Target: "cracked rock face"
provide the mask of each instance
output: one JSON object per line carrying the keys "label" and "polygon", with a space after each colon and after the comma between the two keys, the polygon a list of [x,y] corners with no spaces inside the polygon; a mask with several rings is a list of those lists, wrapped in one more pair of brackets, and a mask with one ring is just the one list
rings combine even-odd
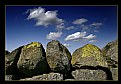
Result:
{"label": "cracked rock face", "polygon": [[90,44],[86,44],[86,45],[74,51],[74,54],[73,52],[71,63],[73,67],[89,66],[100,66],[107,67],[107,65],[106,61],[103,57],[103,55],[101,51],[97,46]]}
{"label": "cracked rock face", "polygon": [[71,59],[71,55],[67,48],[60,43],[60,42],[56,40],[53,40],[47,44],[46,57],[48,63],[52,71],[62,73],[66,73],[70,70],[71,62],[70,64]]}
{"label": "cracked rock face", "polygon": [[74,71],[72,71],[72,75],[75,79],[76,80],[106,80],[107,77],[106,74],[103,70],[97,70],[83,69],[78,69]]}
{"label": "cracked rock face", "polygon": [[22,79],[20,80],[46,80],[44,81],[49,80],[47,81],[52,80],[56,80],[54,81],[59,80],[63,80],[63,75],[58,73],[50,73],[48,74],[39,75],[37,76],[33,76],[32,78],[28,78]]}
{"label": "cracked rock face", "polygon": [[17,64],[19,71],[24,74],[28,76],[32,76],[41,74],[47,72],[48,68],[47,61],[46,60],[45,51],[41,43],[37,42],[33,42],[27,45],[22,48],[22,53],[21,51],[20,57]]}

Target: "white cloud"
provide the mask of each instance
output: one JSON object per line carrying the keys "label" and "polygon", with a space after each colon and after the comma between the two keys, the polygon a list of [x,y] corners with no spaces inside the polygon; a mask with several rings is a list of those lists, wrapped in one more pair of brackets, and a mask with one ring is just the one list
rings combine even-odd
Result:
{"label": "white cloud", "polygon": [[[30,19],[34,19],[38,22],[36,22],[36,26],[46,26],[54,24],[59,24],[63,22],[63,20],[57,17],[57,11],[49,11],[45,12],[45,9],[40,7],[34,9],[30,9],[29,11],[30,13],[27,19],[29,20]],[[27,12],[28,14],[28,11]]]}
{"label": "white cloud", "polygon": [[60,37],[61,37],[62,33],[63,32],[50,32],[46,37],[46,39],[49,39],[54,40]]}
{"label": "white cloud", "polygon": [[64,29],[69,30],[75,29],[75,27],[73,26],[71,26]]}
{"label": "white cloud", "polygon": [[100,23],[95,22],[90,25],[92,26],[100,26],[104,24]]}
{"label": "white cloud", "polygon": [[91,34],[85,37],[82,38],[88,39],[92,39],[96,37],[95,35]]}
{"label": "white cloud", "polygon": [[82,24],[88,21],[87,19],[83,18],[79,19],[78,19],[73,22],[73,24]]}
{"label": "white cloud", "polygon": [[80,39],[86,35],[86,34],[85,30],[84,32],[77,32],[73,34],[69,35],[65,38],[65,41],[72,40],[76,40]]}
{"label": "white cloud", "polygon": [[73,34],[69,35],[65,38],[65,41],[70,41],[68,40],[73,41],[81,41],[79,40],[83,41],[87,41],[92,40],[97,37],[96,36],[96,35],[91,34],[87,35],[85,34],[88,34],[84,31],[85,32],[77,32]]}
{"label": "white cloud", "polygon": [[89,42],[94,43],[92,42],[97,42],[97,40],[90,40]]}
{"label": "white cloud", "polygon": [[66,47],[70,46],[70,44],[62,44]]}

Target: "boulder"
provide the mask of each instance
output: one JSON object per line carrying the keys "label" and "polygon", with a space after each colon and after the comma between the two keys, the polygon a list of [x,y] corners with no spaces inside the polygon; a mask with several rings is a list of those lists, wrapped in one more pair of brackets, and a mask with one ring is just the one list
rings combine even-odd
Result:
{"label": "boulder", "polygon": [[108,67],[110,70],[111,71],[113,80],[118,80],[118,39],[114,40],[116,41],[109,42],[106,46],[102,48],[102,50],[104,57],[106,60],[108,64]]}
{"label": "boulder", "polygon": [[107,77],[106,73],[102,70],[97,70],[83,69],[78,69],[74,71],[72,71],[72,75],[75,79],[76,80],[106,80],[107,78]]}
{"label": "boulder", "polygon": [[75,50],[72,56],[72,58],[71,63],[73,67],[76,67],[80,68],[82,66],[95,66],[93,67],[98,66],[108,67],[107,66],[106,60],[103,58],[103,55],[101,51],[97,46],[91,44],[88,44],[84,45],[84,46],[80,48]]}
{"label": "boulder", "polygon": [[7,54],[5,58],[5,62],[6,74],[13,75],[11,74],[16,74],[18,71],[17,67],[17,63],[19,59],[21,51],[21,50],[23,46],[20,47],[14,50],[10,53]]}
{"label": "boulder", "polygon": [[31,78],[19,79],[22,80],[36,80],[34,81],[39,80],[43,80],[48,81],[53,80],[57,81],[55,80],[63,80],[63,75],[58,73],[48,73],[50,74],[46,74],[35,76],[34,76]]}
{"label": "boulder", "polygon": [[46,57],[48,63],[52,71],[60,73],[66,73],[70,70],[71,64],[71,54],[66,47],[62,45],[59,41],[55,40],[53,40],[47,44]]}
{"label": "boulder", "polygon": [[18,61],[17,66],[20,72],[26,75],[27,76],[33,76],[45,73],[47,72],[49,67],[48,66],[46,59],[46,56],[45,51],[41,43],[37,42],[32,42],[29,44],[24,46],[22,49],[19,60]]}
{"label": "boulder", "polygon": [[108,67],[116,68],[118,65],[118,40],[114,40],[116,41],[109,42],[102,50],[104,57],[106,60],[108,64]]}

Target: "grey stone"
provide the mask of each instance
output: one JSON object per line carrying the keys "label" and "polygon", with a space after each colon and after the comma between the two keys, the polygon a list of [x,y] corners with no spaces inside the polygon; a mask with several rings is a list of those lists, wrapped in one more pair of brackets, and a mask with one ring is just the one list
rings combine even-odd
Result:
{"label": "grey stone", "polygon": [[14,74],[18,72],[17,67],[17,63],[19,59],[21,51],[21,50],[23,46],[20,47],[14,50],[10,53],[7,54],[5,58],[5,66],[6,74],[11,74],[9,75]]}
{"label": "grey stone", "polygon": [[59,81],[63,80],[63,75],[58,73],[48,73],[50,74],[46,74],[35,76],[34,76],[31,78],[19,79],[22,80],[39,80],[50,81],[54,80],[52,81]]}
{"label": "grey stone", "polygon": [[118,40],[114,40],[116,41],[109,42],[102,50],[104,57],[106,60],[108,64],[108,67],[111,68],[116,68],[118,65]]}
{"label": "grey stone", "polygon": [[100,80],[106,80],[107,76],[105,72],[102,70],[96,70],[82,69],[77,69],[79,70],[72,71],[72,75],[75,79],[76,80],[93,80],[91,81]]}
{"label": "grey stone", "polygon": [[29,44],[24,46],[22,49],[22,53],[21,51],[20,57],[17,64],[19,71],[24,74],[28,76],[33,76],[45,73],[47,72],[49,67],[46,60],[45,51],[41,43],[37,42],[33,42]]}
{"label": "grey stone", "polygon": [[71,62],[71,55],[67,48],[60,43],[60,42],[56,40],[53,40],[47,44],[46,57],[48,63],[52,71],[62,73],[66,73],[70,70],[71,64],[70,60]]}

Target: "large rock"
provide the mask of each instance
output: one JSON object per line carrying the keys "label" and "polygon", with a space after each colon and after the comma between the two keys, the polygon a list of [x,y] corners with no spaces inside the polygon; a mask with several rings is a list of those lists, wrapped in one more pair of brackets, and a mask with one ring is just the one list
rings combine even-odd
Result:
{"label": "large rock", "polygon": [[76,80],[106,80],[107,78],[107,77],[106,73],[102,70],[97,70],[83,69],[78,69],[74,71],[72,71],[72,75],[75,79]]}
{"label": "large rock", "polygon": [[116,68],[118,65],[118,40],[114,40],[116,41],[109,42],[102,50],[104,57],[105,58],[107,62],[109,67]]}
{"label": "large rock", "polygon": [[17,64],[19,71],[24,74],[28,76],[32,76],[41,74],[46,73],[48,69],[48,65],[46,59],[46,55],[45,57],[46,54],[44,49],[41,43],[37,42],[33,42],[27,45],[22,48],[22,53],[21,51],[20,57]]}
{"label": "large rock", "polygon": [[118,80],[118,38],[117,40],[110,42],[104,47],[103,48],[102,50],[104,57],[106,60],[108,64],[108,67],[112,73],[112,76],[113,80]]}
{"label": "large rock", "polygon": [[17,63],[19,59],[21,51],[21,50],[23,46],[20,47],[14,50],[10,53],[7,54],[5,58],[5,61],[6,65],[5,63],[6,69],[6,74],[11,74],[9,75],[14,74],[18,72],[17,65]]}
{"label": "large rock", "polygon": [[74,54],[73,52],[71,63],[73,67],[79,67],[80,68],[82,66],[100,66],[107,67],[107,64],[104,58],[103,59],[103,55],[101,51],[97,46],[90,44],[86,44],[86,45],[74,51]]}
{"label": "large rock", "polygon": [[58,73],[48,73],[50,74],[46,74],[35,76],[34,76],[31,78],[19,79],[22,80],[36,80],[34,81],[39,80],[43,80],[47,81],[54,80],[63,80],[63,75]]}
{"label": "large rock", "polygon": [[53,40],[47,44],[46,56],[47,60],[48,63],[52,71],[62,73],[67,73],[70,69],[71,65],[70,60],[71,62],[71,55],[67,48],[60,43],[60,42],[56,40]]}

